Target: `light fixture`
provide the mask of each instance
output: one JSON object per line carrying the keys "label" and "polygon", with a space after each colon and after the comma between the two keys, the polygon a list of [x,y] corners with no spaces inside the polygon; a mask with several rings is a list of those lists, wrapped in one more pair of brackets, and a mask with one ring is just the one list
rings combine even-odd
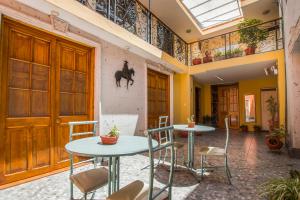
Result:
{"label": "light fixture", "polygon": [[216,75],[214,76],[221,81],[224,81],[224,79]]}

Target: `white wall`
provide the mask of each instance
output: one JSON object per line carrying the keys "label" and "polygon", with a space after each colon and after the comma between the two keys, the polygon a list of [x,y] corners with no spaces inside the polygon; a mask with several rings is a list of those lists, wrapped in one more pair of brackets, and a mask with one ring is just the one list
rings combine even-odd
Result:
{"label": "white wall", "polygon": [[[121,134],[128,135],[138,134],[141,135],[146,128],[146,105],[147,101],[146,96],[147,79],[146,74],[147,74],[146,61],[142,58],[136,55],[107,43],[102,42],[101,65],[102,66],[101,73],[101,132],[105,133],[115,124],[120,130]],[[126,86],[126,79],[121,79],[121,87],[117,87],[116,84],[114,75],[117,70],[122,70],[125,59],[126,61],[127,59],[129,68],[135,69],[134,84],[127,89]]]}

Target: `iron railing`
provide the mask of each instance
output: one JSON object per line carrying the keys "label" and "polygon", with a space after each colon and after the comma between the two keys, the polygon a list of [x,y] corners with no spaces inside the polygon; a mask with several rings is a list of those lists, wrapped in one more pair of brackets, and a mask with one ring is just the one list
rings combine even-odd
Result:
{"label": "iron railing", "polygon": [[[193,65],[211,62],[243,56],[247,55],[246,50],[248,48],[247,44],[241,43],[240,40],[239,30],[227,33],[203,40],[195,42],[189,44],[189,60],[188,64]],[[278,19],[262,23],[254,26],[259,28],[268,32],[268,37],[263,41],[258,43],[255,52],[255,54],[282,49],[283,47],[282,23],[282,19]],[[245,28],[251,28],[253,26]]]}
{"label": "iron railing", "polygon": [[136,0],[76,0],[79,2],[107,18],[122,27],[146,41],[151,44],[157,47],[177,59],[182,63],[187,64],[188,58],[187,54],[188,50],[188,44],[182,39],[160,20],[139,2]]}

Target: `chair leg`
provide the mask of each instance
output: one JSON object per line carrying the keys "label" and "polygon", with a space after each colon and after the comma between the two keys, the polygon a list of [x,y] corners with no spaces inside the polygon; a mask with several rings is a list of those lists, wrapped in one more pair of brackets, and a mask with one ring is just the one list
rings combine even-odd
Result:
{"label": "chair leg", "polygon": [[201,179],[203,179],[204,172],[204,168],[203,163],[204,165],[204,159],[202,154],[201,157]]}
{"label": "chair leg", "polygon": [[167,157],[168,153],[168,149],[165,149],[164,159],[163,160],[163,165]]}
{"label": "chair leg", "polygon": [[159,154],[158,161],[157,165],[159,165],[162,158],[162,153],[160,149]]}
{"label": "chair leg", "polygon": [[175,168],[177,168],[177,157],[178,159],[177,153],[177,149],[174,149],[175,157]]}
{"label": "chair leg", "polygon": [[229,183],[231,186],[231,180],[230,177],[231,179],[230,173],[228,167],[228,163],[227,156],[225,156],[225,172]]}
{"label": "chair leg", "polygon": [[87,200],[87,193],[85,193],[84,196],[84,200]]}

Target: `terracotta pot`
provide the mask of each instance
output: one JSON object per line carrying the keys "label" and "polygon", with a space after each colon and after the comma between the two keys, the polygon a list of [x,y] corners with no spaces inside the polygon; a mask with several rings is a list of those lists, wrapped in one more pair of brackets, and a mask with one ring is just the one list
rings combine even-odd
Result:
{"label": "terracotta pot", "polygon": [[202,63],[202,62],[201,58],[194,58],[192,62],[194,66],[195,65],[198,65]]}
{"label": "terracotta pot", "polygon": [[245,49],[245,53],[246,55],[250,55],[255,54],[256,47],[249,47]]}
{"label": "terracotta pot", "polygon": [[241,132],[248,132],[248,126],[244,126],[246,127],[242,127],[240,128]]}
{"label": "terracotta pot", "polygon": [[188,128],[194,128],[195,126],[195,122],[189,122],[188,124]]}
{"label": "terracotta pot", "polygon": [[102,144],[107,145],[111,145],[116,144],[118,140],[118,136],[113,136],[103,135],[105,136],[100,136]]}
{"label": "terracotta pot", "polygon": [[282,148],[283,144],[283,143],[280,139],[279,137],[267,135],[265,138],[265,142],[267,146],[268,146],[270,150],[280,150]]}

